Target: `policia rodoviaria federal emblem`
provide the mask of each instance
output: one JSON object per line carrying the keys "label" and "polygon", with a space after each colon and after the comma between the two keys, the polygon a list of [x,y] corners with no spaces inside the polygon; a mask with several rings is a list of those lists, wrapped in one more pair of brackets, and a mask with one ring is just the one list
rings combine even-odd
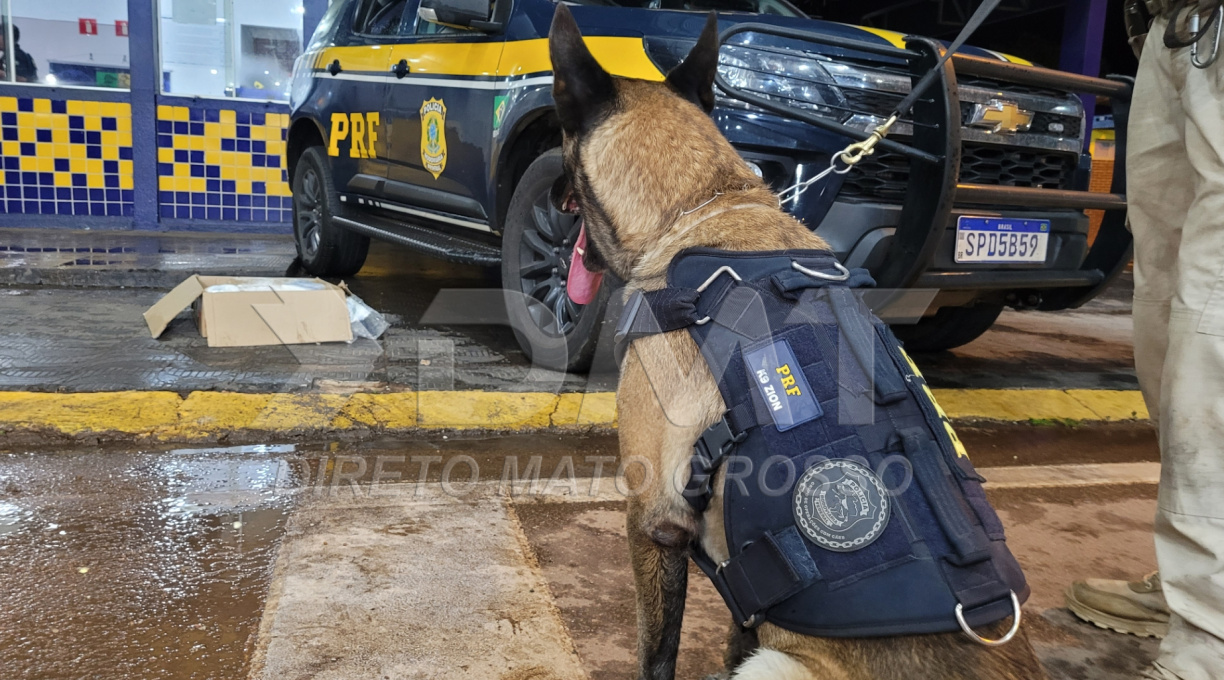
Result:
{"label": "policia rodoviaria federal emblem", "polygon": [[796,523],[803,535],[821,547],[836,552],[851,552],[867,546],[879,538],[888,522],[891,510],[890,499],[880,479],[869,469],[850,460],[838,459],[826,461],[807,470],[798,481],[793,497],[793,510]]}
{"label": "policia rodoviaria federal emblem", "polygon": [[446,108],[443,101],[435,98],[431,98],[423,103],[420,110],[421,120],[421,154],[423,167],[434,175],[434,179],[438,178],[445,168],[447,159],[447,150],[445,134],[445,126]]}

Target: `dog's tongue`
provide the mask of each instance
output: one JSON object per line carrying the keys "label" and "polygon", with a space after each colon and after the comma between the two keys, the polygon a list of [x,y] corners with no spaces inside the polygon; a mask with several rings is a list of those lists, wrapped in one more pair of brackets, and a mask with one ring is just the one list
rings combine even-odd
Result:
{"label": "dog's tongue", "polygon": [[602,273],[593,273],[585,267],[582,254],[587,249],[587,239],[584,224],[575,243],[567,279],[567,292],[570,299],[576,304],[587,305],[593,300],[598,292],[602,278]]}

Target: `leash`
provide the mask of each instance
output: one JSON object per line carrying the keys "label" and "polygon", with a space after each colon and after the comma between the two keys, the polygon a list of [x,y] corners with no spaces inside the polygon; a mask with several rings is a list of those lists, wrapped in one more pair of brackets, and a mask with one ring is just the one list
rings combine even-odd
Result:
{"label": "leash", "polygon": [[[979,28],[1002,0],[983,0],[938,61],[911,89],[908,95],[899,102],[885,121],[874,129],[866,140],[850,144],[831,157],[829,167],[811,178],[798,182],[779,193],[779,202],[781,206],[798,200],[799,196],[812,185],[833,173],[846,174],[860,161],[874,153],[875,148],[889,133],[898,120],[911,109],[916,101],[936,80],[939,72],[972,34]],[[844,167],[836,167],[839,159]]]}

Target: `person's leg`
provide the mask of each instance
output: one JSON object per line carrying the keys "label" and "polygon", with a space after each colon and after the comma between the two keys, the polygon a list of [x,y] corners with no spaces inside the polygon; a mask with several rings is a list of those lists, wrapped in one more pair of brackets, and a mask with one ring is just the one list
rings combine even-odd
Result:
{"label": "person's leg", "polygon": [[[1194,172],[1188,188],[1193,192],[1182,228],[1181,241],[1177,251],[1177,282],[1169,313],[1169,338],[1159,392],[1160,433],[1162,469],[1156,525],[1156,550],[1166,597],[1174,614],[1157,663],[1159,669],[1182,680],[1224,679],[1224,159],[1224,66],[1217,64],[1207,69],[1190,68],[1188,48],[1171,52],[1173,79],[1182,78],[1180,103],[1186,118],[1184,152]],[[1186,187],[1173,187],[1163,202],[1183,201]]]}
{"label": "person's leg", "polygon": [[[1133,301],[1134,351],[1138,381],[1152,420],[1159,426],[1162,376],[1167,348],[1170,305],[1175,292],[1183,225],[1194,194],[1195,175],[1186,154],[1184,135],[1186,120],[1180,102],[1186,64],[1177,64],[1172,52],[1155,39],[1143,51],[1136,79],[1128,130],[1126,166],[1129,222],[1134,238],[1134,297]],[[1148,35],[1160,36],[1164,30],[1162,21],[1158,20]]]}
{"label": "person's leg", "polygon": [[[1134,352],[1138,381],[1153,422],[1160,428],[1162,380],[1168,345],[1170,305],[1175,294],[1183,225],[1194,197],[1196,175],[1187,155],[1184,138],[1186,121],[1180,98],[1188,66],[1156,38],[1148,43],[1140,60],[1129,123],[1126,161],[1129,223],[1135,239],[1134,268],[1135,289],[1133,302]],[[1165,636],[1169,626],[1169,613],[1158,577],[1152,576],[1133,582],[1090,579],[1073,583],[1066,592],[1066,604],[1074,614],[1101,627],[1142,636]],[[1159,20],[1148,35],[1161,36],[1165,23]]]}

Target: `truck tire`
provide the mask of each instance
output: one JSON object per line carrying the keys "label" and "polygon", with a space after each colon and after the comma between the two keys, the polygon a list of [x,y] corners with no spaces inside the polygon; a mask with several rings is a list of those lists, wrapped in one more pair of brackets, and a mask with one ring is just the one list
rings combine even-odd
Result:
{"label": "truck tire", "polygon": [[1000,315],[1004,305],[980,303],[969,307],[945,307],[938,310],[934,315],[923,318],[916,324],[897,325],[892,327],[894,333],[903,343],[906,351],[918,353],[942,351],[965,345],[981,336],[990,328]]}
{"label": "truck tire", "polygon": [[588,305],[578,305],[569,299],[565,287],[574,243],[580,228],[577,216],[559,212],[550,202],[550,189],[563,172],[560,148],[548,151],[531,163],[517,184],[509,206],[503,231],[501,273],[509,320],[520,346],[534,364],[554,370],[580,373],[588,370],[593,359],[603,314],[613,286],[607,276],[595,299]]}
{"label": "truck tire", "polygon": [[305,149],[297,163],[292,185],[293,201],[294,233],[298,257],[306,271],[319,277],[347,277],[355,275],[362,267],[368,254],[369,240],[367,236],[341,228],[332,222],[332,217],[340,205],[327,158],[322,147],[316,146]]}

